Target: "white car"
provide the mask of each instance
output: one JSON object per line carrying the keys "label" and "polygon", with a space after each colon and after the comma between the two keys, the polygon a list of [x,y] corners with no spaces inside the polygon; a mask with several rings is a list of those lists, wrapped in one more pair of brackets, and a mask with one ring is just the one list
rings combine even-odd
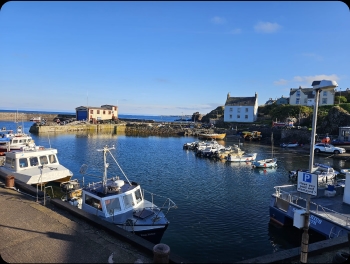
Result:
{"label": "white car", "polygon": [[337,154],[341,154],[346,153],[346,150],[344,148],[336,147],[333,145],[325,143],[316,143],[314,147],[314,151],[315,153],[324,152]]}

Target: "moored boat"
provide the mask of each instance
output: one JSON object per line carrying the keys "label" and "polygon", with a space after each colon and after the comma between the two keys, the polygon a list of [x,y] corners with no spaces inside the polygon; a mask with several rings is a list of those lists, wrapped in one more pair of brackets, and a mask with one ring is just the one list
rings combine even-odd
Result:
{"label": "moored boat", "polygon": [[[61,199],[68,202],[72,205],[76,206],[84,211],[98,216],[102,219],[112,223],[155,244],[159,243],[169,224],[166,215],[171,209],[176,208],[175,203],[169,198],[161,197],[165,199],[161,207],[154,204],[155,199],[161,196],[157,196],[153,193],[148,192],[135,182],[130,182],[127,177],[110,151],[115,147],[109,148],[106,146],[100,151],[103,151],[104,171],[102,181],[91,183],[81,187],[77,180],[72,180],[61,184],[62,190],[66,193]],[[107,169],[109,165],[107,162],[107,153],[110,154],[125,178],[123,181],[117,177],[107,178]],[[80,170],[84,175],[88,165],[83,165]],[[145,195],[150,194],[150,200],[146,200]]]}
{"label": "moored boat", "polygon": [[14,175],[15,179],[30,185],[35,184],[44,184],[50,182],[58,182],[70,180],[73,175],[71,171],[59,163],[57,155],[57,149],[51,148],[46,148],[39,146],[32,147],[23,147],[21,151],[15,151],[5,152],[5,159],[4,163],[0,168],[0,174],[5,177]]}
{"label": "moored boat", "polygon": [[220,133],[222,134],[215,133],[211,133],[213,134],[199,134],[198,137],[204,139],[224,139],[226,135],[226,133]]}
{"label": "moored boat", "polygon": [[271,141],[272,149],[271,154],[272,152],[272,157],[270,158],[254,161],[252,167],[255,168],[272,168],[277,167],[277,160],[274,156],[273,151],[273,132],[271,135]]}
{"label": "moored boat", "polygon": [[0,132],[0,152],[5,152],[13,150],[19,150],[23,147],[29,146],[32,147],[34,146],[34,141],[31,136],[22,132],[22,127],[18,125],[17,130],[15,134],[13,130],[6,130],[6,128],[3,128]]}

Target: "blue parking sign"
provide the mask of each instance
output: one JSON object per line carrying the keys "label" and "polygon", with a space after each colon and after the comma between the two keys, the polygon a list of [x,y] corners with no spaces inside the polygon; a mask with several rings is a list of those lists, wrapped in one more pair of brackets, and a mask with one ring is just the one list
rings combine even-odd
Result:
{"label": "blue parking sign", "polygon": [[308,173],[303,173],[303,180],[304,182],[308,182],[311,183],[312,181],[312,174]]}

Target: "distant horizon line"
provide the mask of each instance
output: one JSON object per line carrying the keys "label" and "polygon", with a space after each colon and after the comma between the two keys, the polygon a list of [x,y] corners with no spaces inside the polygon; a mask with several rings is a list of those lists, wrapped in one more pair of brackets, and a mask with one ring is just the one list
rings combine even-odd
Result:
{"label": "distant horizon line", "polygon": [[[40,113],[56,113],[61,114],[75,114],[75,112],[63,111],[47,111],[41,110],[26,110],[16,109],[18,110],[10,109],[0,109],[0,112],[27,112]],[[192,116],[191,114],[177,115],[171,114],[167,115],[147,114],[132,114],[128,113],[124,114],[122,113],[118,113],[118,117],[120,115],[141,116],[164,116],[173,117],[188,116]]]}

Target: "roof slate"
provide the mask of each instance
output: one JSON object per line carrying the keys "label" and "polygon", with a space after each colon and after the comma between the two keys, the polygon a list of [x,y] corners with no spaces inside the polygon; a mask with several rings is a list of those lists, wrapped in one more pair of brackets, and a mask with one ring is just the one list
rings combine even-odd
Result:
{"label": "roof slate", "polygon": [[254,106],[255,104],[256,98],[255,96],[253,97],[229,97],[226,101],[225,105],[236,106]]}

